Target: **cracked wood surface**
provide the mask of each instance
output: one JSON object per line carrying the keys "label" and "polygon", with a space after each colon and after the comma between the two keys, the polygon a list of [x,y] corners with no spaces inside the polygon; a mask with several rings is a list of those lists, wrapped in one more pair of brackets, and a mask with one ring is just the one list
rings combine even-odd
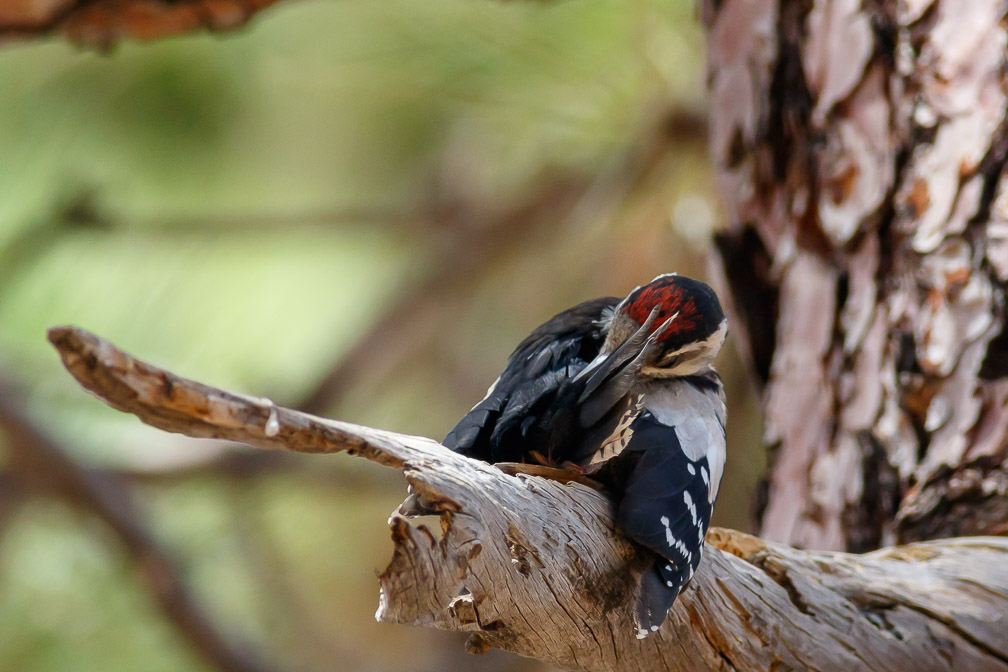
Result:
{"label": "cracked wood surface", "polygon": [[487,464],[456,455],[434,441],[321,418],[277,406],[268,400],[230,392],[189,380],[140,361],[86,331],[65,326],[50,330],[50,338],[72,376],[107,403],[163,430],[199,437],[227,438],[260,447],[313,453],[348,452],[403,471],[413,489],[434,504],[441,524],[434,530],[394,513],[389,522],[394,543],[393,559],[380,577],[378,620],[470,632],[468,649],[477,654],[494,646],[572,669],[605,672],[624,670],[906,670],[909,660],[917,670],[1008,670],[1008,539],[968,538],[915,544],[862,555],[801,551],[728,530],[712,529],[702,567],[658,634],[637,641],[631,615],[637,580],[650,559],[614,531],[610,504],[603,494],[579,484],[564,484],[534,476],[513,476]]}
{"label": "cracked wood surface", "polygon": [[897,542],[975,534],[1005,534],[1008,517],[1008,214],[1008,3],[1004,0],[905,0],[806,2],[775,0],[705,0],[711,115],[711,152],[730,227],[716,239],[735,310],[734,330],[761,381],[771,467],[760,519],[764,537],[808,548],[864,551]]}

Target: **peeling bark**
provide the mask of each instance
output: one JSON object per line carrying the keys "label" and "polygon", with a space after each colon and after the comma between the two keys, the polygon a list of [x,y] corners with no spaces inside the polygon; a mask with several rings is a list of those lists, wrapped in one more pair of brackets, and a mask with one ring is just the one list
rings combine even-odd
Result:
{"label": "peeling bark", "polygon": [[[717,239],[730,292],[743,313],[734,330],[761,359],[767,442],[772,454],[761,533],[768,538],[810,548],[864,550],[895,542],[971,534],[1003,534],[1008,517],[1008,338],[1005,334],[1005,281],[1008,277],[1008,135],[1008,30],[1004,0],[858,1],[706,0],[713,159],[732,226]],[[753,305],[749,298],[754,284],[777,301]],[[765,323],[774,322],[772,356],[767,354]]]}
{"label": "peeling bark", "polygon": [[389,521],[395,547],[391,563],[380,576],[379,620],[473,633],[466,648],[475,654],[497,647],[573,669],[591,671],[708,669],[750,671],[776,669],[902,671],[910,658],[918,670],[1008,670],[1008,539],[970,538],[913,544],[862,555],[801,551],[717,527],[709,533],[705,561],[661,630],[645,640],[637,640],[631,614],[640,574],[652,560],[615,531],[610,503],[603,493],[576,483],[561,483],[536,476],[512,476],[494,466],[457,455],[434,441],[328,420],[273,405],[269,400],[229,392],[189,380],[140,361],[81,329],[57,328],[49,334],[68,369],[83,386],[114,407],[162,429],[191,436],[225,438],[263,447],[314,453],[347,452],[403,471],[408,482],[439,514],[440,530],[434,531],[394,513]]}

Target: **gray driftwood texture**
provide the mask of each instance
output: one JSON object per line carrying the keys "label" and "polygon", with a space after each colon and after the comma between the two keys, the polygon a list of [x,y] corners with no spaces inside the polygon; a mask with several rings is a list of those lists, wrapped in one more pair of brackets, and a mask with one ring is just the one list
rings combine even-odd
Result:
{"label": "gray driftwood texture", "polygon": [[474,653],[497,647],[573,669],[603,672],[627,670],[810,670],[851,671],[1008,670],[1008,539],[968,538],[912,544],[863,555],[800,551],[729,530],[715,529],[709,534],[705,562],[660,632],[642,641],[635,639],[631,616],[636,580],[647,559],[614,531],[608,499],[593,489],[531,476],[511,476],[490,465],[456,455],[434,441],[320,418],[277,406],[270,401],[213,388],[141,362],[87,331],[58,327],[49,333],[67,368],[83,386],[114,407],[168,432],[241,441],[257,447],[316,453],[347,452],[402,471],[409,483],[438,509],[435,530],[393,514],[389,521],[395,546],[392,560],[382,575],[378,620],[471,632],[468,647]]}

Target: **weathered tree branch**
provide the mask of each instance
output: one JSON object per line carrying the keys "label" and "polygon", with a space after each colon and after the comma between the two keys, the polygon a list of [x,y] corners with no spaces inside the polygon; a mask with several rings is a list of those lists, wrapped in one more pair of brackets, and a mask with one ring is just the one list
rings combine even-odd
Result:
{"label": "weathered tree branch", "polygon": [[313,453],[348,452],[403,471],[411,486],[440,512],[440,536],[395,514],[389,519],[396,551],[382,576],[378,620],[472,632],[468,649],[477,653],[493,646],[579,670],[905,670],[910,659],[918,670],[1008,670],[1008,540],[993,538],[959,539],[910,545],[864,555],[800,551],[727,530],[711,530],[705,563],[659,633],[642,641],[635,639],[630,607],[641,570],[650,560],[614,531],[609,500],[590,488],[532,477],[510,476],[490,465],[458,456],[434,441],[320,418],[276,406],[270,401],[213,388],[144,363],[81,329],[56,327],[49,336],[77,381],[111,405],[161,429],[191,436],[225,438],[257,446]]}

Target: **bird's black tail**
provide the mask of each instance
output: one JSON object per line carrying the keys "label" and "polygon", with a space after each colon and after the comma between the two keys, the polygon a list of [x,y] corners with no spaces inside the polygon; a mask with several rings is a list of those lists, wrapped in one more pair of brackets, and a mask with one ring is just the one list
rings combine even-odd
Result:
{"label": "bird's black tail", "polygon": [[663,558],[658,558],[653,565],[643,573],[640,590],[635,612],[635,619],[638,631],[637,639],[643,639],[659,629],[676,599],[689,580],[689,569],[679,570]]}

